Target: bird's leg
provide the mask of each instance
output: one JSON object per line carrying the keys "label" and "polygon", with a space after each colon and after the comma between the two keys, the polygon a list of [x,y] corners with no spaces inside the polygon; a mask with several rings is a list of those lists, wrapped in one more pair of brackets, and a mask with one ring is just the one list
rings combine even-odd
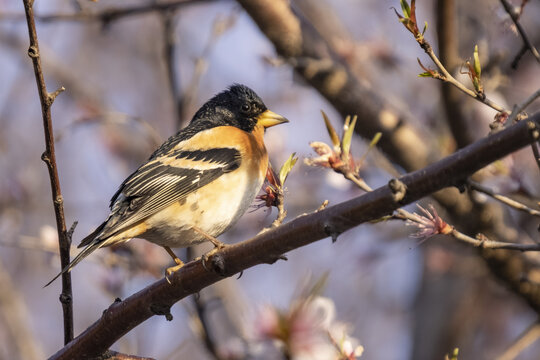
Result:
{"label": "bird's leg", "polygon": [[221,249],[226,247],[227,245],[216,238],[208,234],[201,229],[195,226],[193,226],[192,229],[196,232],[202,235],[215,246],[215,249],[213,251]]}
{"label": "bird's leg", "polygon": [[168,277],[169,276],[173,273],[178,270],[182,267],[184,266],[184,264],[169,247],[165,246],[162,246],[173,259],[177,265],[172,267],[167,268],[165,272],[166,277],[169,282]]}
{"label": "bird's leg", "polygon": [[201,229],[197,227],[193,226],[192,229],[196,232],[202,235],[215,246],[212,250],[203,255],[201,259],[202,260],[202,264],[205,269],[208,270],[206,263],[208,261],[209,257],[213,255],[218,251],[229,245],[227,245],[214,237],[208,234]]}

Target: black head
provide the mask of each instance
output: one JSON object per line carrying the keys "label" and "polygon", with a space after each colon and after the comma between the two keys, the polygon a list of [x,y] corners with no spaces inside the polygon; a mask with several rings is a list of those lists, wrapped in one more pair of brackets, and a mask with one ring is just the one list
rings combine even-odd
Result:
{"label": "black head", "polygon": [[268,110],[265,104],[255,92],[246,86],[238,84],[234,84],[226,90],[216,95],[204,104],[197,112],[192,119],[191,124],[202,122],[207,123],[211,126],[234,126],[248,132],[252,131],[258,123],[266,128],[280,123],[287,122],[285,118]]}

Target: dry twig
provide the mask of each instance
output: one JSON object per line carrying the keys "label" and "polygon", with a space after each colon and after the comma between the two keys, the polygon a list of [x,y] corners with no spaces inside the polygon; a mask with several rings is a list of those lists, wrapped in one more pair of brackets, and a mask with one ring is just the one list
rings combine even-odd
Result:
{"label": "dry twig", "polygon": [[529,346],[540,338],[540,325],[537,321],[527,329],[519,337],[504,353],[498,356],[496,360],[513,360],[517,358],[521,352],[522,352]]}
{"label": "dry twig", "polygon": [[496,193],[490,189],[476,182],[469,180],[467,183],[470,189],[483,193],[505,204],[506,205],[518,210],[522,211],[534,216],[540,216],[540,211],[531,208],[521,203],[506,196]]}
{"label": "dry twig", "polygon": [[[193,4],[208,2],[217,0],[179,0],[170,2],[150,2],[144,5],[132,7],[120,8],[111,8],[98,12],[84,12],[68,14],[34,15],[35,20],[46,23],[53,22],[101,22],[105,25],[122,18],[140,15],[155,12],[161,12],[173,10],[180,7]],[[0,13],[0,20],[20,21],[25,19],[25,16],[21,14],[5,13]]]}
{"label": "dry twig", "polygon": [[[400,20],[410,32],[414,35],[415,39],[419,45],[430,58],[440,71],[440,73],[436,71],[425,68],[419,61],[420,65],[429,75],[429,76],[446,82],[454,86],[458,89],[476,100],[481,102],[492,108],[498,112],[510,113],[505,108],[486,97],[481,88],[478,88],[475,84],[475,91],[471,90],[454,78],[442,63],[434,52],[432,46],[425,38],[418,28],[415,10],[415,0],[411,0],[410,13],[401,15],[396,12],[396,13]],[[402,2],[406,2],[406,0],[399,0]],[[480,74],[476,74],[479,78]]]}
{"label": "dry twig", "polygon": [[[69,264],[71,239],[68,235],[66,227],[63,205],[63,199],[60,186],[54,146],[54,139],[51,112],[51,107],[57,95],[66,89],[62,87],[50,94],[47,90],[41,66],[40,54],[33,12],[33,0],[23,0],[29,32],[30,46],[28,50],[28,54],[32,60],[41,105],[45,138],[45,143],[46,149],[42,156],[43,161],[46,163],[49,173],[59,241],[59,249],[61,260],[61,267],[63,268]],[[73,339],[73,314],[71,280],[71,275],[67,272],[62,275],[62,291],[60,297],[63,309],[64,325],[64,343],[66,344]]]}
{"label": "dry twig", "polygon": [[540,55],[538,51],[529,39],[519,21],[519,16],[520,14],[516,12],[513,6],[506,0],[500,0],[505,10],[509,15],[514,23],[524,43],[524,48],[529,50],[537,61],[540,63]]}
{"label": "dry twig", "polygon": [[540,244],[523,244],[494,241],[481,234],[477,235],[477,237],[473,238],[459,231],[450,225],[443,221],[432,207],[433,215],[421,207],[419,208],[428,216],[423,216],[400,209],[396,213],[393,217],[395,219],[406,220],[410,224],[419,226],[420,231],[412,236],[422,239],[419,241],[423,242],[432,236],[440,234],[451,236],[457,240],[475,247],[486,249],[496,249],[515,250],[524,252],[527,251],[540,251]]}

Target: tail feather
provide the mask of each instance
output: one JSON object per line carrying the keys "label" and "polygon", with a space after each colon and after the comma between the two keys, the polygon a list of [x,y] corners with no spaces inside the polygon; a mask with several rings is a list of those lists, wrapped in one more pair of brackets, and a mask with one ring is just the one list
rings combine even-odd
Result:
{"label": "tail feather", "polygon": [[83,239],[82,239],[80,243],[77,247],[80,248],[89,245],[104,228],[107,223],[107,221],[105,221],[99,226],[90,234]]}
{"label": "tail feather", "polygon": [[61,272],[58,274],[43,287],[49,286],[53,282],[59,277],[63,274],[71,271],[74,266],[75,266],[81,261],[95,250],[105,245],[105,240],[101,239],[93,239],[93,241],[73,259],[67,266],[63,268]]}

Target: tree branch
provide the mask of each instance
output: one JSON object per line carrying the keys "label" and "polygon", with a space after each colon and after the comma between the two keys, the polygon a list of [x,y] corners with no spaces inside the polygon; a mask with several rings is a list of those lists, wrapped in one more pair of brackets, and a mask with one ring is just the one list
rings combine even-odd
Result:
{"label": "tree branch", "polygon": [[513,360],[517,358],[525,349],[540,338],[540,324],[537,322],[535,322],[520,335],[517,340],[500,355],[495,360]]}
{"label": "tree branch", "polygon": [[519,21],[519,14],[515,10],[511,4],[506,0],[500,0],[505,10],[509,15],[514,23],[524,43],[524,47],[530,51],[539,64],[540,62],[540,55],[538,51],[529,39]]}
{"label": "tree branch", "polygon": [[[28,27],[30,43],[28,54],[32,60],[41,105],[45,139],[46,150],[42,155],[42,160],[46,163],[49,173],[53,201],[59,242],[59,249],[61,261],[61,269],[69,264],[71,240],[68,234],[66,227],[63,205],[63,200],[59,180],[55,154],[53,129],[51,115],[51,107],[57,95],[66,89],[62,87],[52,93],[48,92],[46,86],[42,70],[37,35],[34,18],[33,9],[33,0],[23,0]],[[62,291],[60,297],[60,302],[62,303],[64,323],[64,343],[66,344],[73,339],[73,315],[72,298],[71,277],[69,273],[62,274]]]}
{"label": "tree branch", "polygon": [[[50,360],[79,358],[97,356],[103,353],[121,337],[142,322],[155,315],[165,315],[167,319],[171,319],[170,308],[174,303],[222,279],[259,264],[271,264],[287,252],[325,238],[338,235],[356,226],[392,213],[396,209],[446,187],[463,184],[470,175],[492,162],[517,150],[540,138],[540,112],[528,119],[468,146],[448,157],[420,170],[406,175],[397,180],[403,184],[404,192],[399,202],[389,186],[385,186],[353,199],[308,215],[301,216],[289,222],[258,235],[252,239],[235,244],[218,251],[208,259],[207,264],[213,271],[206,270],[200,260],[189,263],[169,278],[170,284],[164,279],[158,281],[126,299],[112,304],[103,314],[101,318],[65,347],[52,356]],[[536,310],[540,310],[540,292],[531,289],[527,300]]]}
{"label": "tree branch", "polygon": [[[55,22],[102,22],[106,24],[122,18],[144,14],[152,12],[162,12],[176,9],[176,8],[188,5],[206,2],[215,1],[217,0],[176,0],[178,1],[160,3],[152,2],[141,6],[122,8],[110,8],[97,13],[85,12],[70,14],[34,15],[36,20],[44,23]],[[0,20],[12,20],[16,21],[23,20],[24,16],[21,14],[0,13]]]}

